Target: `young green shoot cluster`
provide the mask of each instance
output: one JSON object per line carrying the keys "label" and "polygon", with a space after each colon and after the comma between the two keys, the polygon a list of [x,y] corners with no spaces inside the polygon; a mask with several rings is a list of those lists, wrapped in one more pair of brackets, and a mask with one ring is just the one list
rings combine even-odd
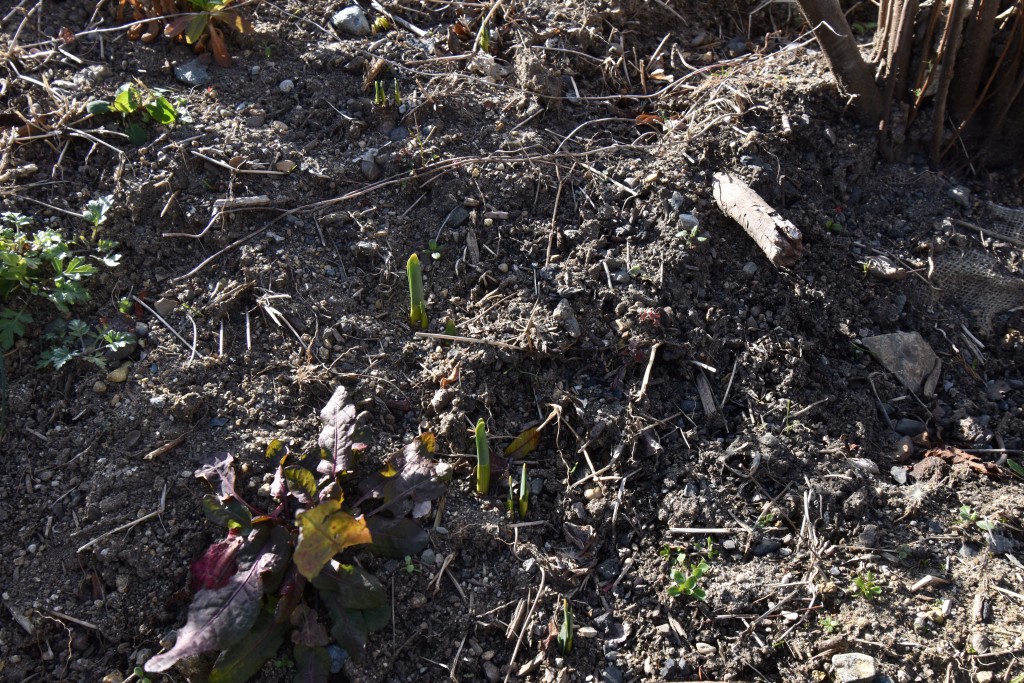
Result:
{"label": "young green shoot cluster", "polygon": [[511,514],[517,508],[520,519],[525,519],[528,511],[529,503],[529,493],[527,471],[527,467],[525,463],[522,466],[518,492],[515,490],[514,477],[509,473],[508,480],[509,493],[506,504],[508,512]]}
{"label": "young green shoot cluster", "polygon": [[882,588],[875,583],[875,578],[872,572],[868,571],[861,575],[856,576],[853,580],[853,588],[857,594],[866,599],[875,599],[881,596],[882,592]]}
{"label": "young green shoot cluster", "polygon": [[573,646],[573,618],[571,610],[567,600],[563,598],[563,621],[557,637],[557,641],[563,653],[568,655],[571,651]]}
{"label": "young green shoot cluster", "polygon": [[487,495],[490,487],[490,467],[489,446],[486,431],[485,421],[481,418],[477,423],[474,431],[477,456],[476,477],[476,490],[478,494],[482,496]]}
{"label": "young green shoot cluster", "polygon": [[698,584],[703,576],[709,571],[710,567],[703,557],[696,564],[687,564],[685,554],[679,554],[671,571],[671,579],[673,583],[667,590],[670,596],[676,597],[681,596],[694,598],[701,601],[705,600],[706,593]]}
{"label": "young green shoot cluster", "polygon": [[410,312],[409,317],[411,326],[426,329],[428,325],[428,321],[423,293],[422,267],[419,261],[418,255],[414,253],[410,257],[407,263],[407,275],[410,293]]}

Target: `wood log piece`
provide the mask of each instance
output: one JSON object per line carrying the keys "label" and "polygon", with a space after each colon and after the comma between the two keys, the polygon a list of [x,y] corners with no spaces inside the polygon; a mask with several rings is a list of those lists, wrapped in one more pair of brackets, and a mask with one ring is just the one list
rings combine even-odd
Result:
{"label": "wood log piece", "polygon": [[727,173],[714,174],[713,195],[716,202],[725,215],[737,222],[757,244],[772,263],[778,267],[791,267],[803,254],[802,235],[793,223],[785,219],[759,195],[740,179]]}

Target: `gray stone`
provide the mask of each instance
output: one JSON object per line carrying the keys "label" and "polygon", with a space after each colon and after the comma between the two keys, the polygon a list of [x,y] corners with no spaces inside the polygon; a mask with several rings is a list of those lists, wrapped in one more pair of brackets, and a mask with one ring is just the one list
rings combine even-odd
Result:
{"label": "gray stone", "polygon": [[570,303],[567,299],[561,299],[553,313],[553,318],[566,333],[571,337],[575,338],[580,336],[582,329],[577,319]]}
{"label": "gray stone", "polygon": [[862,338],[861,342],[878,362],[895,375],[906,388],[930,399],[934,394],[941,372],[942,364],[940,359],[918,332],[899,332],[895,333]]}
{"label": "gray stone", "polygon": [[290,79],[283,79],[279,84],[279,90],[283,93],[290,93],[295,87],[294,81]]}
{"label": "gray stone", "polygon": [[372,157],[365,157],[359,162],[360,170],[364,177],[371,182],[373,182],[379,179],[382,173],[380,167]]}
{"label": "gray stone", "polygon": [[154,310],[162,317],[166,317],[172,314],[178,305],[176,300],[164,297],[156,301],[153,306]]}
{"label": "gray stone", "polygon": [[895,425],[895,430],[899,435],[913,437],[927,431],[927,426],[922,422],[907,418],[901,418]]}
{"label": "gray stone", "polygon": [[754,556],[766,556],[779,550],[782,546],[781,542],[769,539],[758,543],[751,551]]}
{"label": "gray stone", "polygon": [[965,208],[970,208],[971,202],[970,190],[963,186],[955,186],[949,189],[949,197],[957,204]]}
{"label": "gray stone", "polygon": [[182,83],[191,86],[200,86],[204,85],[209,81],[209,77],[207,67],[197,58],[183,64],[175,65],[173,69],[175,77]]}
{"label": "gray stone", "polygon": [[483,663],[484,675],[489,683],[497,683],[500,679],[500,671],[497,666],[490,661],[486,661]]}
{"label": "gray stone", "polygon": [[339,31],[346,34],[356,36],[365,36],[371,34],[371,27],[365,13],[360,7],[354,5],[345,8],[339,11],[332,16],[331,21],[332,26]]}
{"label": "gray stone", "polygon": [[603,579],[608,580],[618,576],[621,566],[618,560],[614,558],[610,558],[601,562],[597,567],[597,572]]}
{"label": "gray stone", "polygon": [[877,525],[871,524],[866,524],[859,534],[858,538],[861,544],[866,547],[871,548],[875,547],[878,541],[878,529]]}
{"label": "gray stone", "polygon": [[613,665],[609,665],[602,673],[601,678],[602,683],[622,683],[624,679],[622,671],[617,667]]}
{"label": "gray stone", "polygon": [[745,264],[742,269],[743,274],[749,277],[753,277],[757,275],[759,268],[754,262],[750,261]]}
{"label": "gray stone", "polygon": [[832,662],[835,672],[835,679],[837,683],[868,683],[875,677],[877,667],[875,659],[871,656],[859,653],[845,653],[832,656]]}

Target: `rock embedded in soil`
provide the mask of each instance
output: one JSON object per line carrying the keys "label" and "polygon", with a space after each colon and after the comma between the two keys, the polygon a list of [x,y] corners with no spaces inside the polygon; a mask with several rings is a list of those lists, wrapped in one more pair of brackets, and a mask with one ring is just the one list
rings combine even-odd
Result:
{"label": "rock embedded in soil", "polygon": [[331,25],[336,29],[342,33],[354,36],[368,36],[371,32],[371,28],[365,13],[360,7],[354,5],[345,8],[335,13],[331,19]]}
{"label": "rock embedded in soil", "polygon": [[174,74],[178,81],[186,85],[193,86],[201,86],[206,84],[210,80],[206,66],[197,58],[183,64],[175,65],[173,69]]}
{"label": "rock embedded in soil", "polygon": [[832,656],[832,662],[835,672],[835,679],[837,683],[867,683],[875,678],[877,668],[875,660],[872,656],[859,653],[844,653]]}

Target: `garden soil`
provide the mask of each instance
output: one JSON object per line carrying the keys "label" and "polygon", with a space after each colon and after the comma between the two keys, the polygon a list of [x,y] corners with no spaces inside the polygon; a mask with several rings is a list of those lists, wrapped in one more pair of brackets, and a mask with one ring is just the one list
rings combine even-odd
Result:
{"label": "garden soil", "polygon": [[[388,5],[404,23],[361,37],[331,25],[340,5],[323,0],[255,2],[240,7],[255,32],[228,35],[229,69],[200,60],[180,41],[130,41],[114,19],[117,3],[41,1],[4,10],[2,205],[72,238],[92,229],[79,215],[90,200],[114,196],[101,236],[118,241],[122,264],[86,281],[93,298],[71,312],[90,324],[122,325],[139,336],[125,370],[75,361],[57,371],[37,367],[56,310],[48,303],[17,300],[35,320],[5,360],[7,410],[0,471],[0,680],[118,682],[170,643],[186,617],[190,563],[224,533],[203,518],[199,457],[226,450],[237,458],[240,491],[263,508],[275,464],[263,455],[274,438],[302,452],[316,447],[321,409],[339,385],[349,389],[369,438],[360,471],[372,471],[417,434],[431,432],[455,477],[426,520],[430,546],[404,561],[350,552],[388,591],[393,619],[331,678],[337,681],[1019,681],[1024,671],[1024,483],[1004,466],[1024,449],[1021,250],[1001,237],[990,205],[1024,208],[1023,169],[956,166],[941,172],[924,163],[929,132],[907,138],[897,162],[881,159],[874,131],[858,127],[791,5],[736,2],[499,1],[488,23],[489,53],[473,49],[488,3],[423,1]],[[778,269],[713,199],[713,175],[722,171],[740,178],[802,233],[803,257]],[[531,494],[525,519],[509,516],[504,472],[497,462],[490,496],[474,495],[472,424],[484,417],[495,454],[551,415],[535,450],[512,460],[527,462]],[[124,82],[163,92],[180,112],[173,126],[85,113],[86,102],[111,99]],[[907,356],[882,364],[863,340],[902,331],[940,360],[933,392],[902,382]],[[463,337],[454,343],[412,330],[404,264],[415,251],[424,265],[428,333]],[[670,595],[671,574],[702,559],[704,599]],[[253,680],[292,681],[292,650],[283,646]],[[551,633],[562,626],[564,603],[574,615],[574,647],[564,653]],[[202,657],[154,681],[204,680]],[[148,136],[140,146],[126,139],[124,124],[136,121]],[[990,307],[987,292],[1010,292]]]}

